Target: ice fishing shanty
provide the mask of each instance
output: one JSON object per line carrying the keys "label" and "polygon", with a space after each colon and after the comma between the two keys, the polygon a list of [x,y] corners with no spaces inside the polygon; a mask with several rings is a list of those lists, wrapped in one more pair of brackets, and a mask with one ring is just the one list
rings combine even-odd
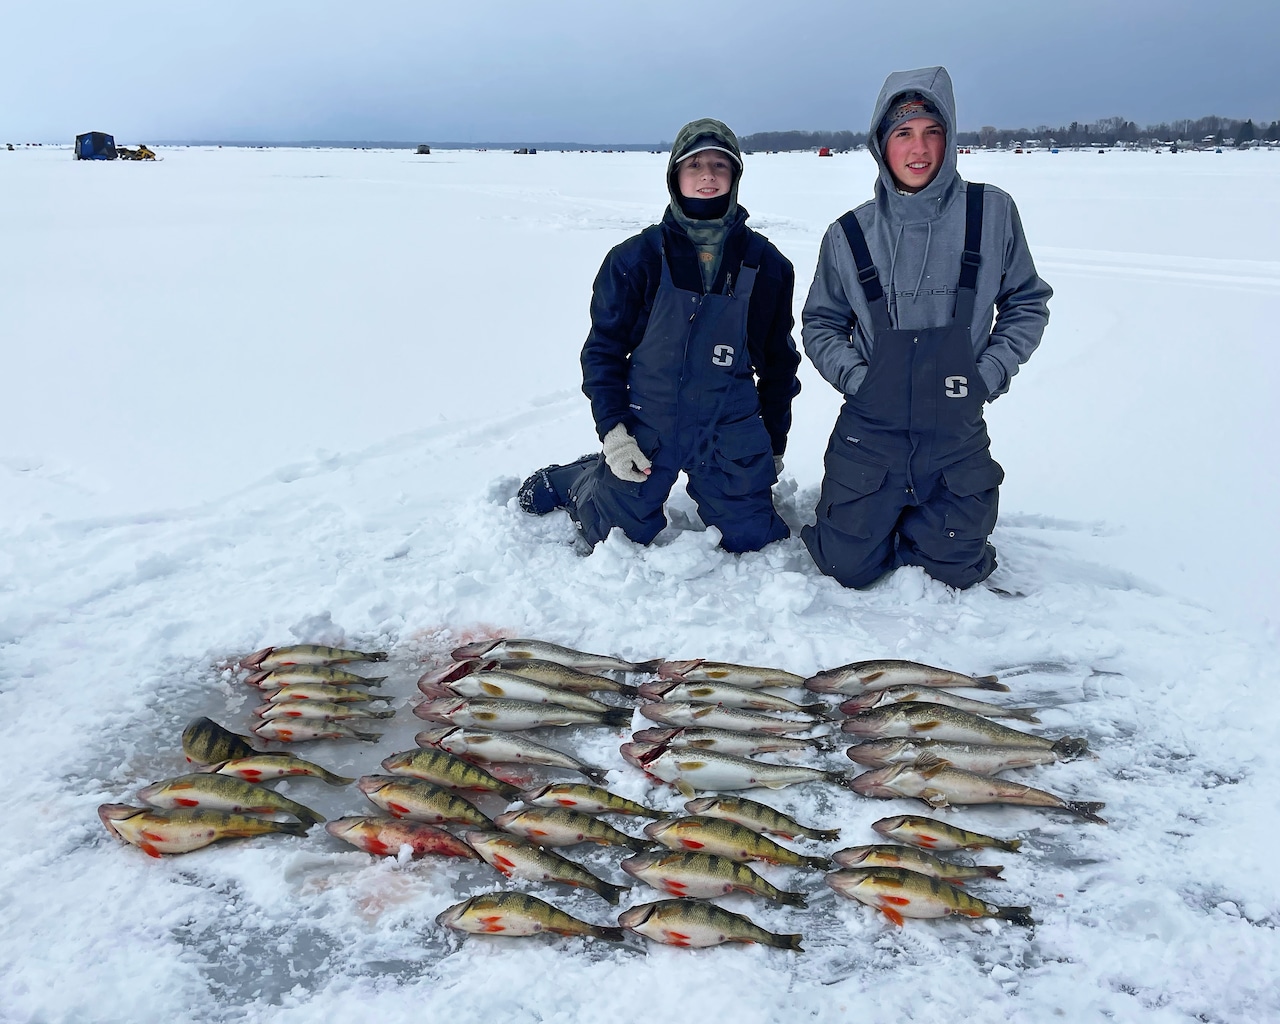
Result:
{"label": "ice fishing shanty", "polygon": [[90,132],[77,135],[75,142],[75,159],[104,160],[112,160],[117,158],[118,154],[114,139],[112,135],[100,132]]}

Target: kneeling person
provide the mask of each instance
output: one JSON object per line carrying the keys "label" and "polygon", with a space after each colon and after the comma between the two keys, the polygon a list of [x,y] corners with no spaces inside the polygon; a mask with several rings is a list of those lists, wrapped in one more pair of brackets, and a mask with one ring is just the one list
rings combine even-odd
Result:
{"label": "kneeling person", "polygon": [[794,268],[766,238],[746,226],[747,211],[736,202],[743,161],[735,135],[720,121],[705,119],[686,124],[673,143],[667,177],[671,201],[661,222],[620,243],[608,253],[594,283],[590,332],[582,351],[583,389],[590,402],[603,453],[537,471],[522,484],[518,495],[522,509],[535,515],[566,507],[585,540],[594,546],[616,526],[636,543],[649,544],[666,525],[663,504],[682,470],[703,522],[719,529],[726,551],[753,551],[790,534],[773,507],[771,488],[777,478],[791,422],[791,402],[798,390],[799,356],[791,336]]}
{"label": "kneeling person", "polygon": [[997,565],[989,538],[996,524],[998,489],[1004,473],[990,453],[982,406],[1007,390],[1012,377],[1038,346],[1047,321],[1051,289],[1037,275],[1013,199],[995,186],[964,183],[956,170],[955,109],[951,80],[943,67],[891,74],[880,92],[871,124],[870,149],[879,169],[874,198],[846,214],[827,231],[803,314],[804,350],[825,379],[846,396],[829,443],[815,524],[804,528],[801,536],[820,569],[847,587],[865,587],[899,565],[917,565],[950,586],[964,589],[988,577]]}

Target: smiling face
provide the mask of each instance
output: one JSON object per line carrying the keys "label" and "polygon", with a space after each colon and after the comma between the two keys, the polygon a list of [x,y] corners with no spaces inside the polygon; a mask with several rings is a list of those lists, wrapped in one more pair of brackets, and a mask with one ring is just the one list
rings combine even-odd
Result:
{"label": "smiling face", "polygon": [[728,193],[732,186],[735,167],[730,157],[719,150],[704,150],[688,157],[677,165],[676,179],[680,194],[686,198],[699,199],[712,199]]}
{"label": "smiling face", "polygon": [[946,142],[945,128],[932,118],[920,117],[904,122],[888,134],[884,144],[885,163],[895,181],[903,191],[914,193],[926,187],[936,177],[942,166]]}

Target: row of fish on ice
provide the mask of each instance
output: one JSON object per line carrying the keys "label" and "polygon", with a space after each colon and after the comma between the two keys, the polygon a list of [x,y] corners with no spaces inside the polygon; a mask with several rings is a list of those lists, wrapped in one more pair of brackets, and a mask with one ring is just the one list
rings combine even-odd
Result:
{"label": "row of fish on ice", "polygon": [[[763,833],[833,840],[839,832],[809,829],[764,804],[721,796],[689,800],[684,818],[644,807],[594,786],[553,783],[524,794],[473,763],[506,761],[565,768],[602,782],[604,771],[519,734],[547,725],[623,725],[632,713],[586,696],[595,690],[662,700],[641,705],[640,714],[669,728],[643,730],[621,749],[626,760],[687,793],[782,786],[823,778],[874,796],[916,795],[934,805],[1009,801],[1064,809],[1095,821],[1098,806],[1070,801],[979,773],[1079,756],[1086,744],[1076,739],[1047,740],[998,725],[978,712],[1035,721],[1031,712],[957,698],[939,686],[1008,689],[1001,683],[903,662],[862,662],[804,679],[790,673],[708,662],[625,662],[533,641],[506,640],[459,647],[451,664],[423,676],[418,687],[431,699],[414,712],[443,726],[417,734],[418,749],[384,759],[387,776],[365,776],[357,785],[391,817],[357,816],[328,823],[329,832],[374,853],[394,854],[406,843],[415,853],[478,856],[508,875],[583,886],[615,905],[624,890],[548,849],[586,841],[627,847],[637,852],[619,866],[630,874],[673,896],[708,898],[736,890],[803,907],[804,894],[780,891],[745,865],[754,859],[826,869],[828,859],[804,857],[769,840]],[[111,831],[158,855],[236,835],[303,831],[319,817],[299,805],[201,785],[200,777],[218,773],[243,783],[306,773],[337,784],[351,782],[286,754],[262,754],[209,720],[196,720],[184,734],[184,750],[204,771],[144,789],[145,798],[162,807],[190,807],[165,815],[120,805],[104,805],[101,816]],[[999,867],[949,864],[916,847],[936,846],[953,826],[918,818],[885,819],[904,846],[859,847],[832,856],[841,869],[825,879],[836,891],[875,906],[899,924],[904,916],[997,916],[1029,924],[1027,908],[996,907],[955,887],[975,877],[999,877]],[[262,651],[245,660],[253,686],[322,688],[267,704],[336,705],[333,690],[378,682],[334,666],[386,656],[305,646]],[[625,910],[620,925],[679,946],[741,939],[798,949],[799,936],[776,936],[714,905],[682,898]],[[543,930],[614,938],[617,930],[577,921],[531,896],[488,892],[441,913],[440,923],[463,930],[522,935]],[[800,705],[768,692],[769,687],[797,686],[846,696],[844,731],[867,740],[849,749],[850,759],[883,767],[851,780],[839,772],[751,760],[751,753],[831,748],[830,738],[797,737],[832,718],[825,704]],[[646,838],[669,849],[661,852],[594,817],[611,813],[649,816]],[[528,805],[490,819],[457,791],[484,790]],[[659,678],[636,688],[590,672],[657,672]],[[244,811],[293,813],[299,822],[245,821]],[[466,826],[462,841],[433,825],[447,822]],[[969,846],[1003,842],[964,832]],[[181,840],[159,838],[186,828]]]}

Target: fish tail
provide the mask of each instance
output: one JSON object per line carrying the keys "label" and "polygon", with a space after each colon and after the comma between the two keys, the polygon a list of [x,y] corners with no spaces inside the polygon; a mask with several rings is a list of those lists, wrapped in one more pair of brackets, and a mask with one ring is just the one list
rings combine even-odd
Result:
{"label": "fish tail", "polygon": [[824,830],[820,829],[807,829],[807,835],[811,838],[821,841],[837,841],[841,834],[839,829]]}
{"label": "fish tail", "polygon": [[997,841],[995,845],[999,848],[1009,852],[1017,852],[1020,848],[1022,844],[1022,840],[1018,839]]}
{"label": "fish tail", "polygon": [[632,667],[628,671],[640,673],[657,673],[664,660],[660,658],[644,661],[631,663]]}
{"label": "fish tail", "polygon": [[609,726],[624,728],[629,726],[632,720],[632,710],[627,708],[612,708],[602,715],[602,723]]}
{"label": "fish tail", "polygon": [[1064,760],[1068,760],[1080,757],[1088,751],[1088,740],[1081,737],[1063,737],[1052,744],[1051,751]]}
{"label": "fish tail", "polygon": [[984,877],[993,878],[999,878],[1003,869],[1003,865],[976,865],[973,867],[982,872]]}
{"label": "fish tail", "polygon": [[1065,801],[1066,808],[1083,819],[1097,824],[1107,824],[1106,820],[1095,813],[1105,807],[1105,803],[1084,801]]}
{"label": "fish tail", "polygon": [[817,856],[801,856],[800,859],[802,863],[816,870],[825,871],[829,870],[831,866],[830,858]]}
{"label": "fish tail", "polygon": [[363,732],[352,729],[352,734],[355,738],[365,742],[376,742],[382,739],[382,733],[373,733]]}
{"label": "fish tail", "polygon": [[326,818],[313,810],[300,804],[296,804],[293,812],[297,816],[302,827],[306,830],[317,824],[324,823]]}
{"label": "fish tail", "polygon": [[837,749],[837,745],[832,737],[828,736],[819,736],[810,741],[816,750],[827,752]]}
{"label": "fish tail", "polygon": [[637,697],[639,694],[639,688],[636,686],[628,684],[618,684],[617,692],[628,697]]}
{"label": "fish tail", "polygon": [[628,836],[626,846],[633,851],[637,853],[646,853],[653,849],[655,844],[647,840]]}
{"label": "fish tail", "polygon": [[592,933],[596,938],[606,941],[615,942],[621,942],[625,941],[625,934],[622,928],[605,926],[594,926]]}
{"label": "fish tail", "polygon": [[997,676],[993,675],[986,675],[974,677],[975,688],[1004,692],[1009,692],[1010,688],[1009,686],[1000,682]]}
{"label": "fish tail", "polygon": [[779,890],[775,897],[776,901],[791,906],[802,908],[807,908],[807,899],[806,895],[802,893]]}
{"label": "fish tail", "polygon": [[608,770],[596,768],[587,765],[583,765],[577,769],[583,775],[596,784],[603,785],[607,782]]}
{"label": "fish tail", "polygon": [[274,649],[273,647],[266,647],[242,658],[239,664],[242,668],[257,669],[261,663]]}
{"label": "fish tail", "polygon": [[594,887],[594,891],[610,904],[616,906],[620,901],[621,896],[629,891],[630,887],[617,885],[601,880],[598,886]]}
{"label": "fish tail", "polygon": [[798,934],[783,934],[765,933],[768,935],[767,944],[775,948],[804,952],[804,950],[801,944],[802,935]]}
{"label": "fish tail", "polygon": [[1027,906],[1010,906],[1008,907],[1000,907],[994,917],[1025,927],[1033,927],[1036,923],[1031,914],[1031,908]]}
{"label": "fish tail", "polygon": [[802,704],[797,705],[802,711],[815,717],[825,720],[830,720],[836,717],[836,712],[828,705],[822,702]]}
{"label": "fish tail", "polygon": [[1004,715],[1022,721],[1033,724],[1040,724],[1041,720],[1035,715],[1035,708],[1009,708],[1004,710]]}
{"label": "fish tail", "polygon": [[834,770],[824,772],[825,778],[829,781],[844,788],[857,792],[854,786],[854,777],[842,771]]}
{"label": "fish tail", "polygon": [[[309,829],[315,822],[308,824],[301,822],[277,822],[278,831],[282,833],[301,837],[306,835]],[[320,821],[325,820],[321,817]]]}
{"label": "fish tail", "polygon": [[337,786],[342,786],[349,785],[355,782],[355,778],[341,776],[331,772],[324,771],[317,776],[324,782],[330,785]]}
{"label": "fish tail", "polygon": [[388,659],[388,652],[369,652],[363,655],[362,660],[370,662],[386,662]]}
{"label": "fish tail", "polygon": [[377,677],[369,677],[365,678],[361,681],[361,685],[367,686],[371,688],[380,688],[379,684],[380,684],[390,677],[386,676],[381,676]]}
{"label": "fish tail", "polygon": [[387,709],[389,710],[371,711],[369,713],[369,717],[377,719],[388,719],[393,717],[396,713],[396,709]]}

